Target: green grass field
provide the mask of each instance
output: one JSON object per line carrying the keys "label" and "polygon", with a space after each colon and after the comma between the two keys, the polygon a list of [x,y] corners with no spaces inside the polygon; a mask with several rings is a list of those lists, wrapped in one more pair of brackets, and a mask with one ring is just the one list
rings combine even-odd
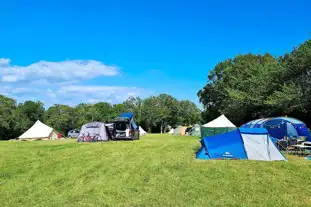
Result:
{"label": "green grass field", "polygon": [[195,159],[195,154],[200,146],[198,138],[190,137],[175,137],[167,135],[154,135],[143,136],[140,141],[124,141],[100,143],[77,143],[73,140],[43,141],[26,142],[12,141],[0,142],[0,206],[311,206],[311,162],[298,157],[290,157],[288,162],[225,161],[203,161]]}

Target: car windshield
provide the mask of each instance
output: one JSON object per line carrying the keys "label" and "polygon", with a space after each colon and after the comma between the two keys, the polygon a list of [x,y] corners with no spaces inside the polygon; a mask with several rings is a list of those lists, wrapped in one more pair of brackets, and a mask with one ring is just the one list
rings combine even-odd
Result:
{"label": "car windshield", "polygon": [[116,123],[116,129],[119,130],[125,131],[127,128],[127,124],[125,123],[120,122],[122,123]]}

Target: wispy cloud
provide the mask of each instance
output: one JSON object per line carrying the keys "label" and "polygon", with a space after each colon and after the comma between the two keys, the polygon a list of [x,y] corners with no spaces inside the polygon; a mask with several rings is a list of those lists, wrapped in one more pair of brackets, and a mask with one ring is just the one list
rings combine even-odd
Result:
{"label": "wispy cloud", "polygon": [[114,85],[110,86],[106,85],[84,85],[84,80],[91,80],[96,77],[100,77],[104,76],[112,78],[120,73],[118,67],[106,65],[102,62],[91,60],[71,60],[56,62],[52,62],[42,61],[25,66],[10,65],[10,59],[0,58],[0,94],[2,94],[13,98],[20,102],[28,100],[42,101],[48,106],[55,104],[66,104],[74,106],[80,103],[94,103],[104,101],[112,104],[121,102],[131,96],[146,96],[150,94],[150,92],[142,88],[121,86]]}
{"label": "wispy cloud", "polygon": [[66,104],[74,106],[80,103],[92,103],[100,102],[119,103],[125,100],[131,96],[145,96],[150,94],[150,92],[146,90],[141,88],[131,87],[107,86],[90,86],[72,85],[70,86],[51,89],[49,88],[44,88],[26,87],[24,88],[20,87],[16,88],[16,87],[5,86],[0,88],[0,94],[8,96],[21,101],[31,100],[42,101],[48,106],[52,104]]}
{"label": "wispy cloud", "polygon": [[3,66],[8,66],[10,62],[10,59],[6,58],[0,58],[0,67]]}
{"label": "wispy cloud", "polygon": [[146,90],[141,88],[131,87],[109,86],[90,86],[74,85],[70,85],[72,86],[62,87],[56,92],[59,94],[71,100],[75,100],[78,99],[82,101],[82,102],[91,103],[103,101],[107,102],[116,103],[121,102],[127,99],[128,97],[133,96],[144,96],[150,93]]}
{"label": "wispy cloud", "polygon": [[119,69],[115,66],[106,65],[103,63],[98,61],[92,60],[69,60],[57,62],[52,62],[42,61],[25,66],[19,66],[11,65],[9,59],[0,58],[0,80],[3,82],[17,82],[26,81],[41,82],[58,82],[76,80],[81,80],[90,79],[101,76],[115,76],[119,74]]}

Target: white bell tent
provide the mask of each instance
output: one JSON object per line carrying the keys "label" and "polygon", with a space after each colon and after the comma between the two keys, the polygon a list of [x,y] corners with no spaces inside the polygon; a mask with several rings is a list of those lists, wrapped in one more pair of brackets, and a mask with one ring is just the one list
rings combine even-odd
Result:
{"label": "white bell tent", "polygon": [[20,136],[19,137],[20,140],[33,140],[40,139],[49,140],[53,140],[58,139],[58,137],[56,131],[52,128],[48,126],[41,122],[42,121],[37,120],[34,125],[25,132]]}
{"label": "white bell tent", "polygon": [[225,115],[222,115],[217,118],[205,124],[201,127],[201,135],[202,137],[206,137],[231,131],[237,128],[236,127],[230,120],[229,121]]}
{"label": "white bell tent", "polygon": [[232,128],[236,128],[236,126],[224,115],[222,115],[217,118],[203,125],[204,127],[213,128],[225,128],[223,127]]}

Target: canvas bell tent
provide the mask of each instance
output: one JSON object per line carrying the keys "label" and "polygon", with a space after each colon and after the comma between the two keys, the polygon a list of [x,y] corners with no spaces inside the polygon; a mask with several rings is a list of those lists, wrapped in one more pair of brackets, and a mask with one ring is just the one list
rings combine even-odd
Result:
{"label": "canvas bell tent", "polygon": [[208,137],[202,139],[201,142],[202,147],[197,154],[197,159],[203,159],[207,160],[214,159],[246,159],[250,160],[273,161],[281,161],[286,159],[283,155],[278,149],[273,142],[265,128],[240,128],[233,131]]}
{"label": "canvas bell tent", "polygon": [[139,125],[139,130],[140,136],[143,136],[144,135],[148,133],[140,126]]}
{"label": "canvas bell tent", "polygon": [[57,132],[52,128],[48,126],[41,122],[42,121],[37,120],[34,125],[21,135],[19,137],[20,140],[54,140],[58,139]]}
{"label": "canvas bell tent", "polygon": [[80,133],[77,139],[78,142],[92,142],[103,141],[107,141],[109,140],[108,131],[108,127],[106,127],[104,123],[98,122],[92,122],[84,125],[82,127],[80,131]]}
{"label": "canvas bell tent", "polygon": [[230,120],[229,121],[225,115],[222,115],[210,122],[205,124],[201,127],[201,136],[204,137],[211,136],[227,132],[231,131],[237,128],[236,127]]}
{"label": "canvas bell tent", "polygon": [[307,127],[306,124],[299,120],[294,118],[286,117],[277,117],[275,118],[266,118],[254,120],[247,123],[241,126],[241,127],[246,128],[266,128],[271,136],[278,139],[283,139],[284,137],[293,138],[300,138],[304,137],[307,141],[311,141],[311,137]]}
{"label": "canvas bell tent", "polygon": [[179,136],[178,135],[182,136],[185,135],[185,130],[186,132],[187,127],[179,126],[174,130],[173,135]]}
{"label": "canvas bell tent", "polygon": [[201,136],[201,128],[199,124],[195,124],[192,128],[189,133],[189,135],[194,136],[202,137]]}

